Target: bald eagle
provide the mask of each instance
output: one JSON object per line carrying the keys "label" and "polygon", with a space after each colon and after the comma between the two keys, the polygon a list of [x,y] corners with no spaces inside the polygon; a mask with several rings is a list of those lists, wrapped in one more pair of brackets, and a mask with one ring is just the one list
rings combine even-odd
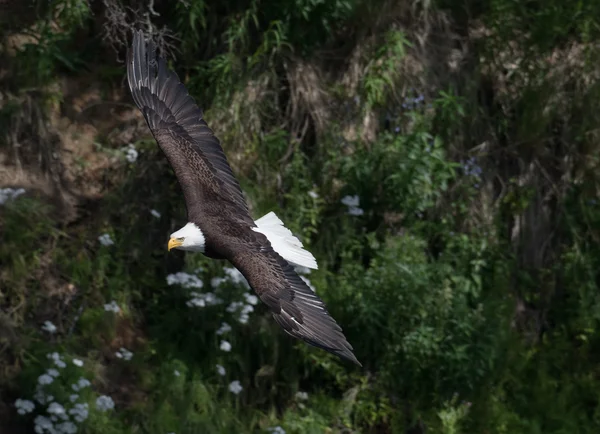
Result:
{"label": "bald eagle", "polygon": [[323,302],[296,273],[295,266],[317,269],[316,260],[272,211],[256,221],[251,218],[245,198],[217,138],[204,120],[202,112],[174,71],[169,69],[164,58],[156,54],[156,47],[151,39],[146,41],[142,32],[134,32],[133,43],[127,54],[127,78],[133,99],[143,115],[155,139],[171,165],[182,189],[187,210],[187,224],[172,234],[168,242],[168,250],[177,249],[202,253],[211,258],[228,260],[241,272],[260,299],[270,310],[276,322],[290,335],[361,366],[340,327],[327,311]]}

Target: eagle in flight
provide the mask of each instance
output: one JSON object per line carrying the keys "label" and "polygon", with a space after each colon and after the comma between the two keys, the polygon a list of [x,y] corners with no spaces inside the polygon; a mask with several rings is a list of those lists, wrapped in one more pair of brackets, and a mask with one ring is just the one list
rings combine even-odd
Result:
{"label": "eagle in flight", "polygon": [[229,260],[243,275],[262,302],[268,306],[276,322],[290,335],[361,366],[340,327],[327,311],[323,302],[296,273],[295,266],[317,269],[316,260],[272,211],[256,221],[251,218],[246,201],[218,139],[203,118],[203,113],[176,74],[168,68],[165,59],[156,53],[156,46],[151,39],[146,41],[142,32],[134,32],[133,43],[127,54],[127,77],[133,99],[143,115],[155,139],[171,165],[182,189],[187,210],[187,224],[172,234],[168,242],[168,250],[175,249],[200,252],[211,258]]}

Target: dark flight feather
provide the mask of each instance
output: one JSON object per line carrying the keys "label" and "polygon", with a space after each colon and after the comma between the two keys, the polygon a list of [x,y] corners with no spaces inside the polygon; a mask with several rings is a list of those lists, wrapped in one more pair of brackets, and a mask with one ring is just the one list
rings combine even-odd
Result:
{"label": "dark flight feather", "polygon": [[362,366],[353,353],[353,348],[344,335],[341,328],[327,310],[324,303],[308,286],[300,277],[291,265],[274,250],[266,238],[262,234],[251,231],[242,239],[235,241],[236,245],[230,261],[246,278],[251,286],[259,297],[270,309],[276,322],[289,334],[319,348],[323,349],[358,365]]}
{"label": "dark flight feather", "polygon": [[[155,45],[152,40],[145,42],[142,31],[134,32],[132,48],[128,53],[127,64],[128,81],[133,99],[142,112],[157,142],[169,160],[184,190],[188,212],[193,218],[202,213],[200,200],[208,194],[208,190],[238,207],[240,216],[249,215],[248,207],[238,182],[233,173],[219,141],[203,119],[202,112],[179,79],[176,73],[167,67],[165,59],[157,55]],[[185,183],[194,183],[186,190]]]}

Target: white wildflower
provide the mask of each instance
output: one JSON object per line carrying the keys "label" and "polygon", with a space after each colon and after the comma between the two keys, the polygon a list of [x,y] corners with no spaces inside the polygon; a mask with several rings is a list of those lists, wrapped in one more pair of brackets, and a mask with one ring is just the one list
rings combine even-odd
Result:
{"label": "white wildflower", "polygon": [[47,370],[47,374],[55,378],[59,376],[60,374],[56,369],[52,368],[51,368]]}
{"label": "white wildflower", "polygon": [[224,376],[226,375],[226,371],[224,367],[222,365],[218,364],[216,366],[217,372],[220,376]]}
{"label": "white wildflower", "polygon": [[78,429],[76,425],[72,422],[68,421],[66,421],[59,424],[56,427],[56,431],[57,433],[68,434],[73,434],[77,433]]}
{"label": "white wildflower", "polygon": [[125,154],[125,157],[129,163],[135,163],[138,157],[138,152],[133,144],[130,144],[126,147],[122,148]]}
{"label": "white wildflower", "polygon": [[75,359],[72,359],[73,364],[79,367],[82,367],[84,363],[83,362],[82,360],[74,358]]}
{"label": "white wildflower", "polygon": [[269,428],[268,431],[274,434],[286,434],[286,431],[280,426],[274,426],[276,427]]}
{"label": "white wildflower", "polygon": [[350,196],[346,195],[348,196],[343,197],[341,201],[341,203],[347,206],[348,207],[358,207],[360,202],[359,196],[358,195]]}
{"label": "white wildflower", "polygon": [[56,352],[51,353],[47,354],[47,358],[53,361],[55,365],[56,366],[60,368],[65,368],[66,366],[66,362],[65,364],[64,360],[61,355]]}
{"label": "white wildflower", "polygon": [[45,321],[42,327],[42,330],[47,331],[47,332],[52,334],[56,332],[57,328],[51,321]]}
{"label": "white wildflower", "polygon": [[85,378],[81,377],[77,382],[71,386],[74,391],[79,391],[91,385],[90,381]]}
{"label": "white wildflower", "polygon": [[235,380],[231,382],[228,387],[230,392],[231,392],[237,395],[238,394],[243,390],[243,388],[238,380]]}
{"label": "white wildflower", "polygon": [[214,293],[210,292],[203,294],[203,297],[207,305],[216,305],[220,304],[224,301],[223,300],[217,297]]}
{"label": "white wildflower", "polygon": [[115,354],[115,355],[117,358],[121,358],[126,361],[128,361],[132,359],[133,355],[133,353],[125,348],[123,347],[121,347]]}
{"label": "white wildflower", "polygon": [[223,322],[220,327],[216,332],[217,335],[222,335],[232,330],[231,326],[227,323]]}
{"label": "white wildflower", "polygon": [[111,238],[110,234],[106,233],[104,233],[98,237],[98,241],[99,241],[101,245],[105,246],[109,246],[114,244],[114,242]]}
{"label": "white wildflower", "polygon": [[23,415],[30,413],[34,410],[35,406],[34,402],[33,402],[29,400],[17,399],[14,404],[17,409],[18,414]]}
{"label": "white wildflower", "polygon": [[71,394],[69,397],[70,402],[73,403],[79,398],[79,395],[75,394]]}
{"label": "white wildflower", "polygon": [[360,216],[364,214],[364,210],[358,207],[349,207],[348,212],[349,215],[356,216]]}
{"label": "white wildflower", "polygon": [[246,293],[244,293],[244,297],[247,303],[248,303],[251,305],[256,305],[258,302],[258,297],[252,294]]}
{"label": "white wildflower", "polygon": [[112,300],[110,303],[106,304],[104,304],[104,310],[108,312],[110,312],[119,313],[121,309],[120,308],[116,302],[117,301]]}
{"label": "white wildflower", "polygon": [[181,375],[179,371],[178,370],[174,370],[174,374],[177,378],[178,377]]}
{"label": "white wildflower", "polygon": [[68,411],[69,414],[74,416],[75,421],[78,422],[82,422],[86,420],[89,414],[89,407],[87,403],[76,403],[73,408]]}
{"label": "white wildflower", "polygon": [[359,206],[360,201],[358,195],[353,195],[355,196],[346,196],[342,198],[341,202],[348,207],[348,214],[355,216],[359,216],[364,214],[364,212]]}
{"label": "white wildflower", "polygon": [[316,199],[320,196],[313,190],[312,190],[308,192],[308,194],[311,198]]}
{"label": "white wildflower", "polygon": [[47,374],[43,374],[38,377],[38,383],[41,385],[46,385],[51,384],[54,380],[55,379],[51,376]]}
{"label": "white wildflower", "polygon": [[205,307],[206,303],[203,298],[193,297],[193,298],[187,301],[186,304],[189,307]]}
{"label": "white wildflower", "polygon": [[301,278],[312,291],[316,293],[316,289],[311,283],[309,279],[304,276],[300,275],[299,277]]}
{"label": "white wildflower", "polygon": [[156,218],[159,219],[160,219],[161,215],[157,210],[153,209],[151,210],[150,211],[151,215]]}
{"label": "white wildflower", "polygon": [[38,415],[34,420],[35,429],[35,433],[42,434],[46,431],[53,434],[56,432],[54,428],[54,426],[51,420],[47,417],[40,415]]}
{"label": "white wildflower", "polygon": [[96,407],[101,411],[105,411],[110,410],[114,408],[114,402],[111,397],[103,395],[103,396],[98,397],[96,400]]}
{"label": "white wildflower", "polygon": [[[237,302],[239,303],[235,305],[237,307],[241,306],[242,308],[239,312],[238,321],[243,324],[246,324],[249,320],[249,313],[253,312],[254,310],[253,306],[248,304],[248,305],[241,303]],[[234,304],[233,302],[232,305]]]}
{"label": "white wildflower", "polygon": [[167,284],[170,286],[176,284],[183,286],[185,288],[189,288],[200,289],[204,286],[202,280],[195,275],[183,272],[176,273],[167,275]]}
{"label": "white wildflower", "polygon": [[47,409],[47,413],[55,415],[57,416],[66,415],[66,412],[64,407],[60,404],[56,402],[52,402]]}
{"label": "white wildflower", "polygon": [[226,309],[226,311],[230,313],[233,313],[237,311],[243,306],[244,306],[244,303],[237,301],[233,301]]}
{"label": "white wildflower", "polygon": [[220,344],[220,349],[223,351],[227,352],[231,351],[232,346],[231,345],[228,341],[222,340]]}
{"label": "white wildflower", "polygon": [[211,279],[211,286],[216,289],[224,282],[226,281],[226,279],[222,277],[215,277]]}
{"label": "white wildflower", "polygon": [[298,400],[304,400],[302,401],[308,400],[308,393],[306,392],[298,391],[297,393],[296,391],[295,398]]}
{"label": "white wildflower", "polygon": [[189,307],[204,307],[208,305],[216,305],[222,303],[223,300],[219,299],[213,292],[205,293],[191,292],[192,298],[185,303]]}
{"label": "white wildflower", "polygon": [[43,389],[43,385],[38,384],[36,387],[36,391],[33,398],[41,404],[45,404],[48,402],[50,402],[47,398],[46,394]]}
{"label": "white wildflower", "polygon": [[15,189],[9,188],[3,188],[5,189],[0,189],[0,205],[4,204],[10,200],[14,200],[21,195],[25,193],[25,190],[22,188]]}

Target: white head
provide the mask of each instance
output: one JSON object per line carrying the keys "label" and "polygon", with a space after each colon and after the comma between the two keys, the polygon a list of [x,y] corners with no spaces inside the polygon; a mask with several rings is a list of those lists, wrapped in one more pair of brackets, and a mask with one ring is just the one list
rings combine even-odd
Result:
{"label": "white head", "polygon": [[175,248],[188,251],[200,252],[204,252],[205,246],[205,238],[199,227],[194,223],[189,222],[182,228],[171,234],[168,244],[168,250]]}

